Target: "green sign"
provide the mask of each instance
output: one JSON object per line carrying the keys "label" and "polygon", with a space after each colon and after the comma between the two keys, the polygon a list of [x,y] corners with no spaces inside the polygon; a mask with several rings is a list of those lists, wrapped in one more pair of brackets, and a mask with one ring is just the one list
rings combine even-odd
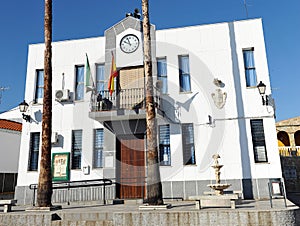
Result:
{"label": "green sign", "polygon": [[70,153],[68,152],[64,153],[53,153],[52,156],[52,180],[55,181],[68,181],[70,178],[69,161],[70,163]]}

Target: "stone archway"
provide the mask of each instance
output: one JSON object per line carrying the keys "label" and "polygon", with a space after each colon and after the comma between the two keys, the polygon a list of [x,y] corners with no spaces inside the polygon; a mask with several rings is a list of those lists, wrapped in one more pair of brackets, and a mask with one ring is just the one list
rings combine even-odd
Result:
{"label": "stone archway", "polygon": [[300,130],[299,130],[294,133],[295,146],[300,146]]}
{"label": "stone archway", "polygon": [[287,132],[283,131],[281,131],[277,133],[277,138],[279,142],[278,143],[282,144],[284,146],[290,146],[290,142],[289,135],[288,136]]}

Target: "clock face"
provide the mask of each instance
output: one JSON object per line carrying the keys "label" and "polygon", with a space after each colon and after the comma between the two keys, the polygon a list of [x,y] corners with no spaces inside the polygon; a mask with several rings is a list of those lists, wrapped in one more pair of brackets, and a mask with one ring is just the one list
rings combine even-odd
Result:
{"label": "clock face", "polygon": [[127,53],[131,53],[135,51],[136,51],[139,46],[139,40],[137,36],[132,34],[128,34],[123,37],[120,42],[120,47],[123,52]]}

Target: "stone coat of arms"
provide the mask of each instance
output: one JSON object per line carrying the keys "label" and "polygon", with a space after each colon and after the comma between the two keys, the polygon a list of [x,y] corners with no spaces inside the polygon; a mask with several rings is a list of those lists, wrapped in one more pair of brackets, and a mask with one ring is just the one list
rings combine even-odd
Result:
{"label": "stone coat of arms", "polygon": [[226,102],[227,94],[226,92],[222,92],[222,90],[220,89],[216,89],[216,92],[211,94],[212,97],[217,108],[222,109],[224,106]]}

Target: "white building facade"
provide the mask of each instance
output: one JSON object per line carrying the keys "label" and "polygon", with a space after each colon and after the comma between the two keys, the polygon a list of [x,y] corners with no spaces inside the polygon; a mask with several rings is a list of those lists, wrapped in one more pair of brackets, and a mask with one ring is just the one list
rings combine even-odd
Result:
{"label": "white building facade", "polygon": [[[199,195],[208,190],[207,184],[215,181],[215,171],[210,167],[213,163],[212,155],[217,153],[221,156],[220,163],[224,165],[221,171],[221,181],[232,184],[230,189],[243,191],[244,198],[268,198],[268,183],[270,179],[280,179],[282,175],[277,147],[274,113],[273,106],[264,105],[256,86],[261,80],[266,86],[266,95],[271,94],[270,84],[262,24],[260,19],[248,20],[161,30],[157,30],[152,26],[151,31],[155,105],[157,114],[157,138],[159,154],[160,170],[164,198],[187,198],[192,195]],[[104,32],[106,36],[100,37],[56,42],[52,44],[53,54],[52,63],[53,71],[52,158],[64,156],[68,164],[63,165],[62,170],[53,169],[53,180],[65,180],[76,181],[109,178],[115,182],[106,193],[108,199],[129,199],[146,198],[147,181],[145,91],[145,80],[143,68],[143,40],[141,20],[131,17],[127,17]],[[16,191],[18,203],[30,204],[33,192],[28,185],[38,183],[39,163],[41,148],[44,44],[34,44],[29,46],[25,100],[30,105],[27,113],[31,116],[31,122],[23,123],[22,141],[20,150],[19,173]],[[71,191],[75,200],[84,201],[101,199],[101,188]],[[111,72],[113,57],[118,71],[115,81],[115,89],[110,93],[107,89]],[[90,85],[86,77],[87,55],[90,69],[96,91],[89,91],[86,86]],[[66,201],[62,195],[65,191],[55,190],[53,197],[54,202]],[[53,168],[57,166],[54,159]]]}
{"label": "white building facade", "polygon": [[20,146],[21,136],[22,124],[11,120],[6,119],[2,119],[2,114],[0,114],[0,153],[1,157],[0,162],[0,199],[13,198],[18,174],[18,165]]}

